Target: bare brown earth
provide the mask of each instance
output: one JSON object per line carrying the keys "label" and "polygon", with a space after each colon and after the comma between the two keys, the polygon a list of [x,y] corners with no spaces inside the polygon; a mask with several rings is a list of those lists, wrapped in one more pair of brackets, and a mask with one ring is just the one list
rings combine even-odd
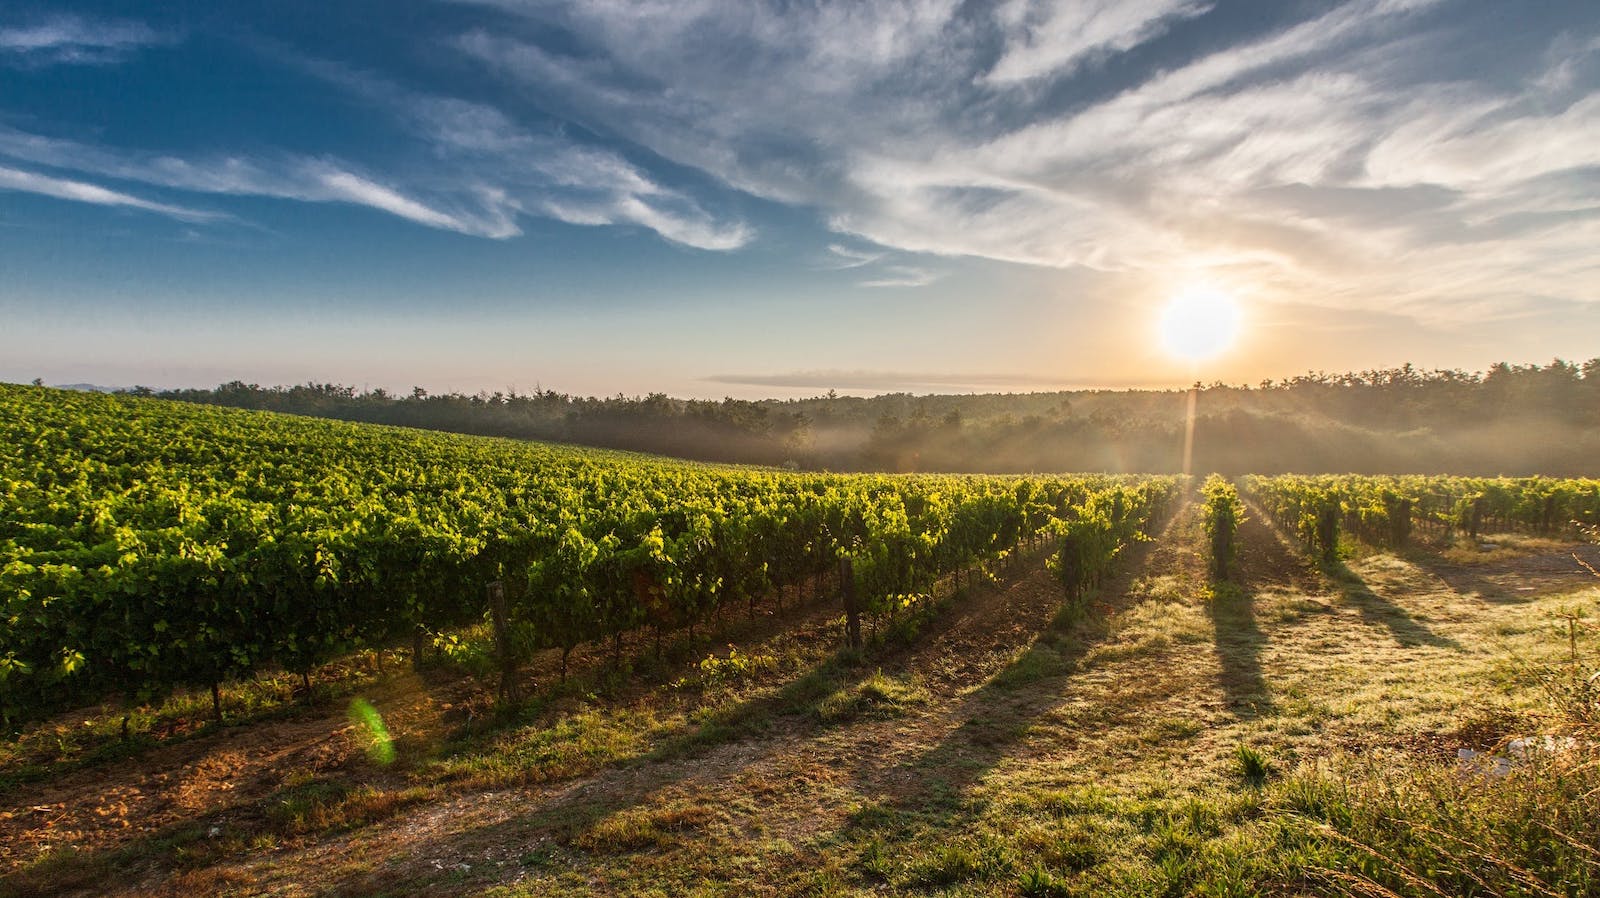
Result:
{"label": "bare brown earth", "polygon": [[[901,887],[923,854],[942,843],[1027,845],[1047,814],[1078,806],[1098,840],[1125,832],[1128,855],[1092,858],[1084,876],[1130,876],[1143,845],[1138,817],[1226,782],[1237,745],[1254,744],[1284,763],[1310,763],[1336,753],[1422,752],[1442,756],[1499,740],[1515,702],[1495,685],[1508,640],[1531,639],[1549,627],[1551,602],[1590,583],[1571,553],[1600,564],[1594,549],[1542,543],[1480,562],[1421,549],[1405,555],[1375,554],[1324,573],[1254,513],[1243,527],[1236,586],[1209,583],[1195,508],[1186,506],[1154,541],[1134,547],[1081,615],[1061,615],[1061,594],[1037,555],[1002,580],[955,597],[912,637],[894,639],[859,658],[836,656],[840,628],[826,599],[781,616],[758,612],[724,632],[743,654],[774,658],[774,669],[730,685],[706,683],[691,657],[595,693],[555,687],[554,658],[531,670],[532,685],[554,690],[519,720],[493,722],[485,689],[467,678],[393,673],[365,692],[397,736],[400,760],[388,768],[371,762],[341,700],[327,700],[296,716],[224,729],[17,786],[0,797],[0,894],[256,895],[503,894],[854,894]],[[604,647],[575,658],[574,682],[601,683],[610,660]]]}

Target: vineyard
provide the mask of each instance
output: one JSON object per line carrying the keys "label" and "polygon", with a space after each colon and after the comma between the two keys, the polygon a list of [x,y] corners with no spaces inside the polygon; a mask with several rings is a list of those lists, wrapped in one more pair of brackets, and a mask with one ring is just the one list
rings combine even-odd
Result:
{"label": "vineyard", "polygon": [[[610,451],[339,422],[135,397],[0,386],[0,718],[0,895],[99,894],[115,879],[127,894],[1022,894],[1588,895],[1600,888],[1600,764],[1512,760],[1518,772],[1491,781],[1452,765],[1457,746],[1499,752],[1513,736],[1541,731],[1556,745],[1594,745],[1593,535],[1600,522],[1600,480],[1429,476],[1215,476],[824,474],[690,463]],[[267,714],[237,698],[263,682],[297,682]]]}
{"label": "vineyard", "polygon": [[631,456],[96,395],[7,387],[0,394],[0,480],[8,513],[0,528],[0,592],[6,596],[4,633],[0,633],[0,711],[10,723],[117,692],[129,703],[145,703],[176,687],[211,688],[274,665],[298,673],[356,649],[428,642],[485,616],[490,585],[501,599],[502,650],[511,662],[547,647],[562,651],[639,630],[691,630],[733,604],[782,601],[785,593],[846,562],[854,597],[869,622],[910,613],[939,577],[1002,560],[1024,543],[1054,539],[1061,584],[1073,594],[1096,582],[1119,549],[1168,506],[1178,487],[1174,478],[805,475],[672,463]]}

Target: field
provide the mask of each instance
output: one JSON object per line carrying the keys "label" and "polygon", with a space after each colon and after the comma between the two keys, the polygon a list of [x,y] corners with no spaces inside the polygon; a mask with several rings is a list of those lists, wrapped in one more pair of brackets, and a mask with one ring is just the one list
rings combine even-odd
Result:
{"label": "field", "polygon": [[[1593,756],[1596,576],[1600,556],[1565,521],[1594,521],[1596,482],[1246,478],[1227,569],[1218,571],[1214,502],[1174,478],[854,477],[679,465],[639,457],[9,388],[5,552],[8,678],[0,680],[12,735],[0,748],[0,894],[343,894],[1582,895],[1600,892],[1600,783]],[[1488,751],[1511,762],[1505,775],[1458,761],[1458,749]],[[846,594],[859,606],[860,645],[847,638]],[[1548,747],[1515,754],[1510,739],[1548,735]],[[495,626],[491,584],[505,605]]]}

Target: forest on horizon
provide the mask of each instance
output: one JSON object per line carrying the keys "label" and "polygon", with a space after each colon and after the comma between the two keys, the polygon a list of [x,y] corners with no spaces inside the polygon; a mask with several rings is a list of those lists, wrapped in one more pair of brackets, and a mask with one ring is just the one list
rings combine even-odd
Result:
{"label": "forest on horizon", "polygon": [[[405,395],[336,384],[264,386],[235,381],[210,389],[152,390],[141,386],[123,392],[181,401],[488,436],[542,440],[647,452],[698,460],[840,471],[1018,473],[1043,471],[1170,472],[1181,470],[1188,390],[1078,390],[1016,394],[821,396],[795,400],[676,399],[657,392],[645,396],[581,397],[555,391],[431,394],[419,387]],[[1227,473],[1428,473],[1591,476],[1600,471],[1600,357],[1580,364],[1557,359],[1546,365],[1495,364],[1482,373],[1402,367],[1342,374],[1312,373],[1250,386],[1215,383],[1198,388],[1193,470]]]}

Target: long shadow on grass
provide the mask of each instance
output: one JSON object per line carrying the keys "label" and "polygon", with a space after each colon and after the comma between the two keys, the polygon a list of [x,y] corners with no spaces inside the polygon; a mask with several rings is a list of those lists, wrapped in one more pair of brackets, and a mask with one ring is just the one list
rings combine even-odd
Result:
{"label": "long shadow on grass", "polygon": [[1339,591],[1346,604],[1357,609],[1365,623],[1386,627],[1401,646],[1427,646],[1462,651],[1462,646],[1456,640],[1438,634],[1399,605],[1378,593],[1356,572],[1341,561],[1335,561],[1326,566],[1332,583]]}
{"label": "long shadow on grass", "polygon": [[1470,597],[1496,604],[1518,604],[1533,600],[1533,593],[1516,593],[1470,569],[1423,557],[1418,553],[1412,553],[1407,558],[1420,570],[1437,579],[1455,593],[1465,597]]}
{"label": "long shadow on grass", "polygon": [[[1072,700],[1070,682],[1086,655],[1112,633],[1107,620],[1145,599],[1134,597],[1133,581],[1152,572],[1155,549],[1171,543],[1186,518],[1187,507],[1176,511],[1155,541],[1138,544],[1127,555],[1121,570],[1084,604],[1065,606],[1022,654],[961,701],[954,715],[963,721],[931,750],[886,770],[870,751],[862,756],[854,774],[864,793],[887,796],[853,816],[833,837],[846,842],[861,836],[885,833],[885,827],[943,828],[981,813],[970,794],[974,786],[1027,743],[1039,721]],[[1092,742],[1098,733],[1117,726],[1167,698],[1175,686],[1158,680],[1131,684],[1122,701],[1095,719],[1077,719],[1065,740]]]}
{"label": "long shadow on grass", "polygon": [[[1578,545],[1553,551],[1474,566],[1452,563],[1431,553],[1419,550],[1407,553],[1407,560],[1429,575],[1437,578],[1457,593],[1495,604],[1520,604],[1532,601],[1543,591],[1594,584],[1593,576],[1581,566],[1579,559],[1600,569],[1600,547]],[[1512,574],[1516,575],[1514,582],[1521,586],[1535,586],[1540,588],[1522,591],[1492,578],[1491,574]]]}
{"label": "long shadow on grass", "polygon": [[810,732],[831,724],[820,707],[826,698],[847,694],[877,673],[902,671],[911,658],[940,637],[967,624],[974,613],[973,590],[1005,590],[1015,579],[995,585],[981,583],[963,587],[954,594],[943,598],[937,607],[912,621],[901,621],[915,626],[910,634],[889,629],[883,634],[884,640],[861,651],[841,648],[823,662],[775,692],[749,700],[711,715],[697,729],[662,743],[649,756],[649,760],[673,760],[724,743],[762,733],[781,718],[798,732]]}
{"label": "long shadow on grass", "polygon": [[[1345,604],[1356,609],[1366,623],[1387,628],[1401,646],[1428,646],[1461,650],[1461,646],[1456,640],[1437,634],[1399,605],[1377,592],[1355,571],[1340,560],[1321,565],[1328,581],[1340,594]],[[1269,530],[1277,543],[1276,555],[1292,555],[1289,539],[1257,505],[1247,503],[1252,518],[1245,526],[1259,525]],[[1303,583],[1308,570],[1303,561],[1297,561],[1298,570],[1284,566],[1283,570],[1296,570],[1293,581]]]}
{"label": "long shadow on grass", "polygon": [[1268,639],[1255,617],[1258,599],[1269,590],[1296,592],[1315,591],[1317,579],[1313,568],[1291,550],[1274,528],[1265,525],[1259,511],[1247,517],[1239,530],[1240,555],[1234,569],[1234,582],[1212,583],[1213,597],[1205,608],[1215,630],[1216,653],[1221,670],[1219,680],[1232,711],[1247,717],[1271,713],[1273,706],[1261,667],[1261,656]]}
{"label": "long shadow on grass", "polygon": [[1205,608],[1215,630],[1215,649],[1220,667],[1219,681],[1232,711],[1241,716],[1255,717],[1271,712],[1273,705],[1263,676],[1260,658],[1268,638],[1258,625],[1255,613],[1255,603],[1258,593],[1248,582],[1239,584],[1222,582],[1213,584],[1213,595]]}

